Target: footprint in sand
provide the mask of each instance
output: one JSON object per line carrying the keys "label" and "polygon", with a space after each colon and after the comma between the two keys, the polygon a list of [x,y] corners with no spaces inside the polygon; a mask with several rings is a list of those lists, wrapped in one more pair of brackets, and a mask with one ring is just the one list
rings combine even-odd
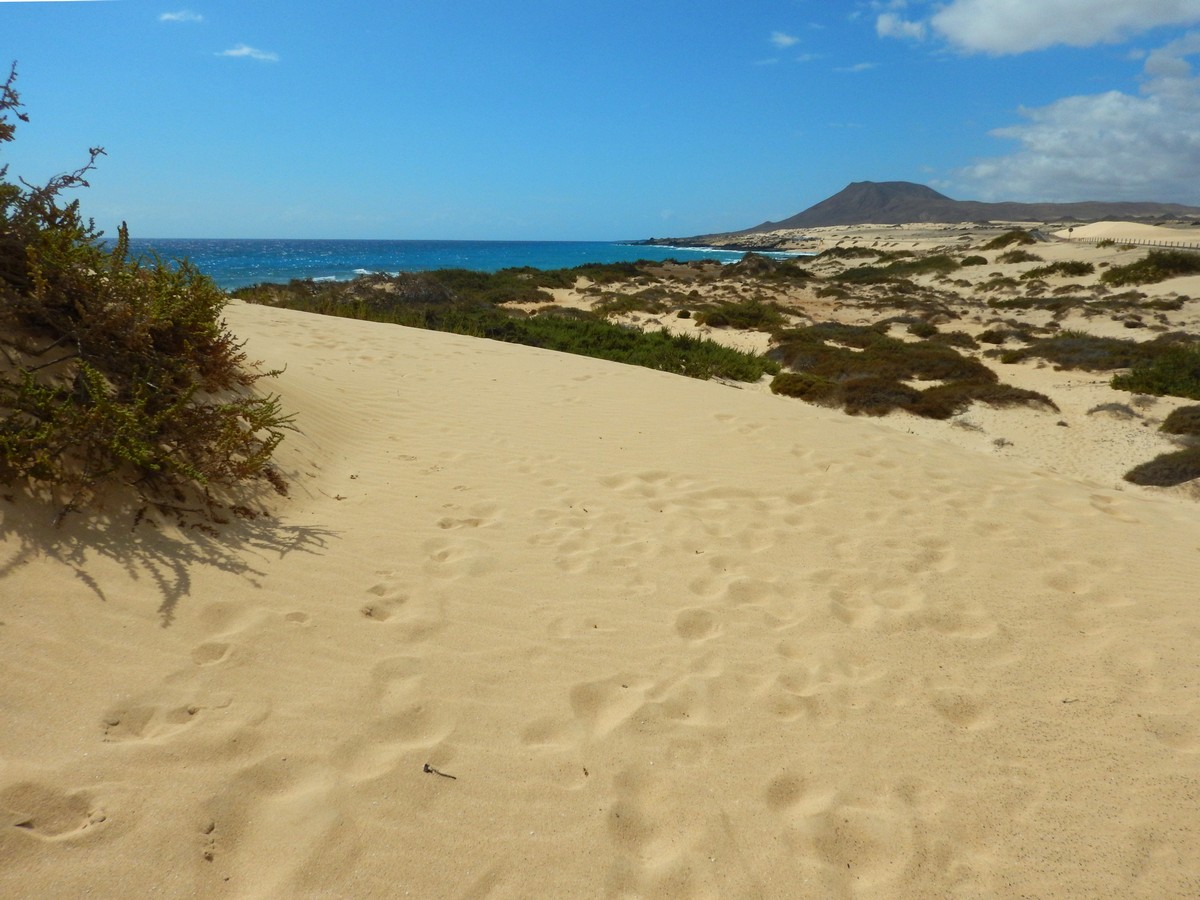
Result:
{"label": "footprint in sand", "polygon": [[148,741],[165,740],[187,728],[204,717],[209,712],[228,709],[233,703],[232,697],[224,695],[177,705],[140,704],[113,708],[102,717],[103,742]]}
{"label": "footprint in sand", "polygon": [[106,823],[108,817],[89,792],[79,791],[68,793],[54,787],[33,782],[21,782],[0,790],[0,823],[32,837],[44,840],[67,840]]}
{"label": "footprint in sand", "polygon": [[211,641],[200,644],[192,650],[192,658],[196,665],[201,666],[215,665],[229,659],[233,649],[231,644],[218,641]]}
{"label": "footprint in sand", "polygon": [[370,602],[361,607],[360,614],[366,619],[377,622],[385,622],[392,618],[408,601],[408,597],[400,596]]}

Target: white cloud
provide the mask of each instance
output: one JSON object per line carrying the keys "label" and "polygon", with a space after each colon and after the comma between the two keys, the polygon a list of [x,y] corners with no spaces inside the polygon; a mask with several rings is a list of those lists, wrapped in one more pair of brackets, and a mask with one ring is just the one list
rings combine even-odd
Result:
{"label": "white cloud", "polygon": [[247,58],[268,62],[275,62],[279,61],[279,56],[273,52],[263,51],[249,46],[245,44],[240,44],[235,47],[218,53],[217,55],[226,57]]}
{"label": "white cloud", "polygon": [[784,48],[792,46],[799,43],[799,38],[779,31],[774,31],[770,38],[770,42],[777,47]]}
{"label": "white cloud", "polygon": [[1020,53],[1062,44],[1079,47],[1118,42],[1160,26],[1176,26],[1200,23],[1200,0],[953,0],[930,17],[932,28],[961,50],[998,55]]}
{"label": "white cloud", "polygon": [[984,160],[958,174],[982,199],[1073,200],[1091,199],[1106,200],[1135,199],[1200,204],[1200,86],[1186,57],[1200,54],[1200,31],[1152,52],[1146,59],[1141,94],[1133,95],[1117,91],[1065,98],[1043,107],[1020,109],[1025,122],[991,132],[994,136],[1018,142],[1020,148],[1011,155]]}
{"label": "white cloud", "polygon": [[906,38],[919,40],[924,38],[926,31],[925,23],[905,20],[893,13],[885,13],[878,17],[876,23],[876,31],[879,36],[884,37]]}
{"label": "white cloud", "polygon": [[182,10],[175,12],[165,12],[159,15],[158,19],[162,22],[181,22],[196,23],[204,21],[202,16],[189,10]]}
{"label": "white cloud", "polygon": [[872,62],[862,62],[850,66],[842,67],[838,67],[834,69],[835,72],[846,73],[860,73],[875,68],[879,64]]}

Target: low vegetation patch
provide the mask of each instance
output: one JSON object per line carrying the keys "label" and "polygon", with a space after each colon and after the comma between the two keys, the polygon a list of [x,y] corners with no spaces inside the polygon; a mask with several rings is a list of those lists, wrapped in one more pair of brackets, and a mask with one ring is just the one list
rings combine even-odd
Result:
{"label": "low vegetation patch", "polygon": [[815,262],[833,259],[851,259],[872,258],[881,256],[880,251],[864,247],[850,246],[835,246],[822,251],[812,258]]}
{"label": "low vegetation patch", "polygon": [[1141,345],[1153,351],[1134,362],[1130,373],[1114,377],[1112,385],[1115,389],[1160,396],[1165,395],[1200,400],[1200,343],[1180,343],[1175,336],[1163,336],[1147,345]]}
{"label": "low vegetation patch", "polygon": [[1026,250],[1016,249],[1005,252],[997,257],[997,262],[1001,264],[1012,264],[1032,262],[1042,262],[1043,258]]}
{"label": "low vegetation patch", "polygon": [[1000,235],[984,244],[982,250],[995,250],[1013,246],[1030,245],[1037,242],[1028,231],[1021,229],[1014,229]]}
{"label": "low vegetation patch", "polygon": [[[486,301],[498,294],[487,286],[488,275],[455,283],[472,285],[466,297],[447,287],[433,272],[378,276],[340,284],[295,282],[285,285],[260,285],[237,292],[240,299],[311,312],[451,332],[605,359],[705,379],[715,377],[752,382],[779,368],[766,357],[734,350],[710,341],[615,324],[592,312],[581,310],[546,309],[532,316]],[[533,275],[533,282],[542,279],[542,275]],[[442,290],[434,293],[431,284]]]}
{"label": "low vegetation patch", "polygon": [[1062,261],[1043,266],[1037,267],[1022,273],[1021,278],[1025,280],[1060,275],[1071,277],[1078,277],[1095,273],[1095,267],[1093,263],[1080,261]]}
{"label": "low vegetation patch", "polygon": [[1172,411],[1164,421],[1160,429],[1164,433],[1181,436],[1200,437],[1200,406],[1185,406]]}
{"label": "low vegetation patch", "polygon": [[1177,250],[1151,250],[1145,257],[1130,264],[1110,268],[1101,275],[1100,279],[1105,285],[1118,286],[1156,283],[1171,278],[1187,275],[1200,274],[1200,253]]}
{"label": "low vegetation patch", "polygon": [[861,266],[847,269],[832,276],[832,280],[844,283],[871,284],[907,279],[913,276],[932,273],[943,274],[957,270],[961,265],[947,254],[936,254],[930,256],[915,258],[902,258],[883,266]]}
{"label": "low vegetation patch", "polygon": [[[787,368],[772,381],[772,391],[827,406],[841,407],[851,414],[882,415],[897,409],[928,418],[947,419],[977,401],[999,406],[1027,404],[1056,408],[1048,396],[999,383],[995,373],[977,360],[963,356],[945,344],[930,340],[908,342],[889,337],[877,328],[826,323],[777,333],[778,346],[769,354]],[[920,389],[910,382],[939,382]]]}
{"label": "low vegetation patch", "polygon": [[723,304],[716,308],[703,310],[696,313],[695,318],[699,324],[717,328],[732,328],[744,330],[772,331],[784,323],[783,311],[774,303],[752,299]]}
{"label": "low vegetation patch", "polygon": [[1062,369],[1100,371],[1131,367],[1152,358],[1163,349],[1164,344],[1095,336],[1077,330],[1065,330],[1059,334],[1041,339],[1034,339],[1026,347],[1005,351],[1000,358],[1003,363],[1014,363],[1033,358],[1043,359]]}
{"label": "low vegetation patch", "polygon": [[1163,454],[1150,461],[1137,466],[1125,474],[1124,479],[1137,485],[1168,487],[1185,483],[1200,478],[1200,447],[1192,447]]}

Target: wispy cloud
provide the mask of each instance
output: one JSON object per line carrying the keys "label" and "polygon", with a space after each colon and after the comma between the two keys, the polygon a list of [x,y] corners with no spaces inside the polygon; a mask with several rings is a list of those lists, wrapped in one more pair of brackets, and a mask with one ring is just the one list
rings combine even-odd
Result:
{"label": "wispy cloud", "polygon": [[859,73],[876,68],[879,64],[872,62],[862,62],[850,66],[842,67],[836,67],[833,71],[841,73]]}
{"label": "wispy cloud", "polygon": [[779,31],[774,31],[770,38],[770,42],[775,46],[781,48],[785,48],[793,46],[801,41],[798,37]]}
{"label": "wispy cloud", "polygon": [[1042,107],[1020,109],[1024,122],[991,132],[994,137],[1017,142],[1018,148],[1008,156],[987,159],[959,172],[959,177],[986,199],[1158,199],[1200,204],[1200,186],[1195,179],[1200,167],[1200,78],[1195,75],[1186,57],[1200,55],[1200,32],[1194,32],[1150,53],[1145,62],[1140,96],[1114,90],[1094,95],[1071,96]]}
{"label": "wispy cloud", "polygon": [[886,13],[878,16],[876,23],[876,31],[879,36],[886,37],[905,38],[919,40],[924,38],[926,31],[926,26],[923,22],[906,20],[894,13]]}
{"label": "wispy cloud", "polygon": [[159,15],[158,20],[162,22],[179,22],[196,23],[204,21],[202,16],[189,10],[182,10],[174,12],[164,12]]}
{"label": "wispy cloud", "polygon": [[217,56],[240,58],[247,58],[267,62],[278,62],[279,58],[278,54],[271,52],[258,49],[245,44],[240,44],[235,47],[218,53]]}
{"label": "wispy cloud", "polygon": [[[1200,3],[1195,0],[1046,0],[949,0],[924,17],[914,9],[914,15],[907,19],[891,11],[883,12],[876,18],[876,31],[881,37],[920,38],[932,31],[963,52],[997,55],[1017,54],[1062,45],[1081,47],[1120,42],[1162,26],[1186,26],[1200,23]],[[916,5],[903,3],[882,3],[877,0],[871,6],[877,10],[896,10]]]}

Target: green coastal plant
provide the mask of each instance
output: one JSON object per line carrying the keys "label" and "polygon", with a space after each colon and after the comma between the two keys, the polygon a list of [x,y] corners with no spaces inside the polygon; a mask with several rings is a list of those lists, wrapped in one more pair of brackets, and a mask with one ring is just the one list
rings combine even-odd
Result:
{"label": "green coastal plant", "polygon": [[1170,487],[1200,478],[1200,447],[1191,447],[1181,450],[1163,454],[1148,462],[1138,465],[1125,474],[1124,479],[1132,483],[1147,486]]}
{"label": "green coastal plant", "polygon": [[[92,222],[81,218],[78,201],[64,202],[63,193],[82,186],[103,150],[94,147],[85,166],[38,187],[8,183],[6,166],[0,168],[0,483],[46,488],[61,499],[58,521],[117,483],[131,486],[143,504],[214,519],[242,488],[262,480],[286,494],[286,483],[269,460],[291,422],[274,396],[257,396],[248,389],[267,374],[248,364],[245,353],[219,317],[227,298],[211,281],[186,262],[173,266],[131,258],[124,224],[113,246],[106,248]],[[0,89],[0,144],[13,141],[17,121],[27,121],[15,88],[16,66]],[[232,501],[230,508],[249,512],[243,504]]]}
{"label": "green coastal plant", "polygon": [[1030,245],[1036,242],[1032,235],[1024,229],[1015,229],[1006,232],[989,241],[983,245],[982,250],[990,250],[1001,249],[1011,246]]}
{"label": "green coastal plant", "polygon": [[1025,250],[1019,249],[1015,249],[1005,252],[997,257],[997,262],[1001,264],[1010,264],[1030,262],[1039,262],[1043,261],[1042,257]]}
{"label": "green coastal plant", "polygon": [[[772,381],[771,391],[822,405],[840,407],[850,414],[883,415],[896,409],[927,418],[947,419],[978,401],[997,406],[1032,405],[1058,409],[1046,395],[999,383],[994,372],[976,359],[962,355],[946,344],[934,339],[908,342],[889,337],[880,328],[828,323],[783,331],[775,335],[778,345],[770,354],[787,368]],[[914,387],[913,381],[931,382],[927,388]]]}
{"label": "green coastal plant", "polygon": [[[308,281],[253,286],[236,292],[245,301],[323,314],[450,332],[610,360],[703,379],[716,377],[755,382],[765,374],[779,371],[776,363],[762,356],[737,350],[706,340],[611,323],[600,313],[576,309],[546,308],[531,316],[498,304],[489,280],[504,274],[477,273],[480,277],[443,282],[433,272],[364,277],[348,283],[318,284]],[[646,309],[646,300],[615,298],[609,309]],[[530,275],[534,282],[559,279],[558,270]],[[642,264],[618,264],[633,266],[639,271]]]}
{"label": "green coastal plant", "polygon": [[1170,413],[1164,421],[1160,429],[1163,433],[1191,437],[1200,437],[1200,406],[1193,405],[1178,408]]}
{"label": "green coastal plant", "polygon": [[1092,263],[1080,261],[1061,261],[1034,268],[1022,273],[1021,279],[1028,280],[1058,275],[1073,277],[1078,277],[1095,273],[1095,267]]}
{"label": "green coastal plant", "polygon": [[1109,268],[1100,277],[1101,283],[1112,286],[1119,286],[1158,283],[1169,278],[1200,273],[1200,252],[1193,252],[1178,250],[1151,250],[1145,257],[1131,264]]}
{"label": "green coastal plant", "polygon": [[1148,344],[1157,351],[1136,361],[1130,373],[1113,377],[1112,385],[1115,389],[1154,395],[1167,395],[1200,400],[1200,343],[1156,342]]}

